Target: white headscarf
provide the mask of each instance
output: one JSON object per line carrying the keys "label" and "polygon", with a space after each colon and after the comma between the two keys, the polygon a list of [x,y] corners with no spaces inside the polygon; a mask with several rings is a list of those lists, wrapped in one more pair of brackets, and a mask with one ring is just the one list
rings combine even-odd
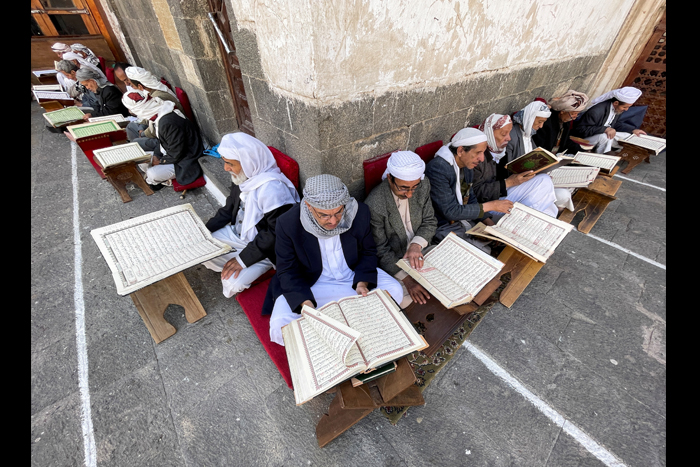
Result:
{"label": "white headscarf", "polygon": [[473,128],[463,128],[452,137],[451,142],[443,146],[436,152],[436,156],[440,157],[446,160],[454,169],[457,181],[455,185],[455,192],[458,203],[462,206],[463,202],[460,190],[461,186],[459,174],[459,168],[456,162],[455,157],[450,148],[450,146],[454,147],[467,146],[472,146],[479,143],[487,141],[487,136],[480,130]]}
{"label": "white headscarf", "polygon": [[382,180],[387,178],[388,173],[398,179],[406,181],[412,181],[420,179],[424,180],[425,163],[416,152],[408,151],[398,151],[391,154],[387,163],[387,168],[382,176]]}
{"label": "white headscarf", "polygon": [[[256,224],[261,220],[265,213],[284,205],[297,203],[300,199],[297,191],[292,182],[281,172],[271,151],[263,142],[243,132],[237,132],[224,135],[216,151],[225,159],[240,161],[243,172],[249,179],[239,185],[241,192],[241,198],[245,200],[245,213],[241,227],[241,238],[248,242],[252,241],[257,234]],[[274,181],[282,183],[286,189],[278,190],[267,186],[259,190],[264,185]]]}
{"label": "white headscarf", "polygon": [[164,101],[159,98],[151,96],[141,91],[135,90],[135,91],[124,93],[122,97],[122,102],[126,108],[136,115],[137,118],[144,120],[149,120],[158,114],[164,102]]}
{"label": "white headscarf", "polygon": [[72,52],[68,52],[63,54],[63,60],[77,60],[80,64],[81,67],[87,67],[93,70],[101,76],[105,80],[107,80],[106,75],[96,66],[91,63],[80,56]]}
{"label": "white headscarf", "polygon": [[533,148],[531,137],[537,131],[533,129],[534,122],[536,117],[550,118],[551,112],[546,104],[540,101],[533,101],[524,108],[517,112],[513,117],[513,121],[521,125],[522,129],[524,150],[527,153],[531,152]]}
{"label": "white headscarf", "polygon": [[489,115],[479,128],[480,130],[484,132],[487,138],[487,144],[490,152],[497,165],[500,160],[505,154],[505,147],[499,150],[497,142],[493,131],[500,129],[507,125],[512,123],[511,119],[509,115],[503,115],[494,113],[494,114]]}
{"label": "white headscarf", "polygon": [[71,51],[71,48],[66,44],[57,42],[51,46],[52,51],[56,52],[57,53],[61,52],[66,53]]}
{"label": "white headscarf", "polygon": [[602,95],[592,100],[588,107],[589,109],[598,103],[606,101],[614,98],[624,103],[632,104],[642,95],[642,91],[636,88],[632,87],[623,87],[609,92]]}
{"label": "white headscarf", "polygon": [[88,56],[84,58],[94,65],[98,67],[100,62],[98,57],[92,52],[92,50],[82,44],[78,43],[70,44],[70,51],[74,52],[78,51],[86,54]]}
{"label": "white headscarf", "polygon": [[176,97],[175,93],[171,90],[151,73],[143,68],[134,66],[129,66],[124,71],[125,73],[130,80],[135,80],[139,82],[144,86],[153,89],[166,92],[175,97]]}

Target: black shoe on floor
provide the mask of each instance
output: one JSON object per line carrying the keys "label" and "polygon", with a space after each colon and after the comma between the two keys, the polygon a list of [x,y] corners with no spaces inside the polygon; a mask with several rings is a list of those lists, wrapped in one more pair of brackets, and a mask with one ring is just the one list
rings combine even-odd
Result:
{"label": "black shoe on floor", "polygon": [[164,188],[166,186],[162,184],[153,185],[149,184],[148,183],[149,188],[153,191],[155,192],[160,190]]}

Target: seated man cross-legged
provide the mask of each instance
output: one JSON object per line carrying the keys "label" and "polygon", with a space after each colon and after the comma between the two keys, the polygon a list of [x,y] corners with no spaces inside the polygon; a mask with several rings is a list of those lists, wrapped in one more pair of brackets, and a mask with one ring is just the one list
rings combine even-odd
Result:
{"label": "seated man cross-legged", "polygon": [[233,247],[232,252],[202,263],[208,268],[220,273],[224,296],[229,297],[248,288],[252,282],[274,266],[276,261],[275,250],[275,230],[277,222],[281,215],[299,202],[299,196],[292,182],[280,171],[270,150],[264,143],[245,133],[240,132],[224,135],[218,149],[224,164],[224,169],[231,174],[233,184],[225,205],[205,225],[212,233],[213,237]]}
{"label": "seated man cross-legged", "polygon": [[301,202],[282,215],[277,221],[275,251],[277,259],[277,273],[271,280],[261,314],[270,316],[270,340],[284,346],[281,328],[300,317],[301,307],[305,305],[316,308],[336,300],[357,294],[365,295],[373,288],[385,289],[398,304],[402,301],[403,291],[398,281],[377,267],[377,249],[371,232],[369,207],[350,196],[347,188],[338,177],[324,174],[307,179]]}
{"label": "seated man cross-legged", "polygon": [[423,268],[423,249],[429,246],[437,227],[437,223],[430,196],[430,182],[424,175],[425,163],[416,153],[409,151],[399,151],[392,154],[389,158],[382,182],[374,188],[365,201],[370,210],[371,218],[371,230],[376,243],[380,267],[402,282],[408,294],[400,305],[403,308],[414,301],[423,305],[430,297],[429,293],[414,279],[396,264],[402,258],[407,258],[414,269]]}

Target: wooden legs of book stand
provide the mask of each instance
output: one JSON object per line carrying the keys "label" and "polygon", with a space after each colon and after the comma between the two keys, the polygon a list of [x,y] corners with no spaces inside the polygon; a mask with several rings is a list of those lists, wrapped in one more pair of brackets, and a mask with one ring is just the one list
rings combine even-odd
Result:
{"label": "wooden legs of book stand", "polygon": [[336,438],[374,410],[383,406],[407,407],[424,405],[425,401],[418,386],[414,385],[416,378],[406,356],[397,361],[397,367],[396,371],[365,384],[355,387],[347,380],[336,387],[335,397],[329,406],[328,413],[322,416],[316,427],[316,434],[319,447],[323,447]]}
{"label": "wooden legs of book stand", "polygon": [[532,259],[509,246],[506,246],[497,259],[505,264],[504,268],[501,271],[501,275],[511,272],[511,279],[501,292],[498,300],[505,306],[510,308],[534,277],[545,264]]}
{"label": "wooden legs of book stand", "polygon": [[155,342],[160,342],[176,333],[176,329],[166,321],[163,315],[168,305],[173,304],[182,306],[185,310],[185,315],[188,322],[193,323],[204,317],[206,313],[183,273],[179,273],[168,277],[132,293],[130,295],[141,317]]}
{"label": "wooden legs of book stand", "polygon": [[133,183],[140,188],[148,196],[154,193],[145,181],[137,169],[135,163],[131,163],[112,167],[102,170],[106,177],[106,178],[118,192],[121,198],[124,203],[132,201],[132,199],[125,188],[128,183]]}
{"label": "wooden legs of book stand", "polygon": [[559,220],[570,223],[578,212],[582,210],[585,212],[585,216],[577,227],[578,231],[588,234],[597,221],[602,215],[608,204],[612,201],[616,199],[615,194],[623,182],[610,177],[598,176],[595,181],[586,188],[579,188],[572,200],[574,204],[574,210],[570,212],[567,208],[559,215]]}
{"label": "wooden legs of book stand", "polygon": [[651,153],[645,148],[629,144],[622,141],[617,142],[622,146],[622,150],[618,153],[621,158],[621,161],[627,161],[627,166],[620,173],[627,174],[635,167],[643,161],[649,163],[650,163],[650,159]]}

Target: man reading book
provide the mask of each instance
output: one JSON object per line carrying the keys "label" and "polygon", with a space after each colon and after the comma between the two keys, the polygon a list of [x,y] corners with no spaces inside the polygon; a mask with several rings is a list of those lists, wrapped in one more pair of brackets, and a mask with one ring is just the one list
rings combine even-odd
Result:
{"label": "man reading book", "polygon": [[426,174],[430,182],[431,199],[438,225],[433,242],[435,245],[452,232],[490,254],[490,249],[485,242],[466,234],[467,230],[480,221],[491,224],[489,211],[507,213],[512,206],[512,202],[508,200],[490,200],[484,203],[478,202],[472,186],[474,174],[473,169],[484,160],[484,155],[487,148],[487,136],[481,131],[474,128],[464,128],[456,133],[448,144],[441,147],[426,168]]}
{"label": "man reading book", "polygon": [[413,268],[418,269],[423,267],[423,249],[429,245],[436,231],[437,223],[430,197],[430,182],[424,175],[426,163],[413,151],[397,151],[390,156],[387,162],[387,168],[382,177],[382,182],[372,190],[365,201],[370,210],[372,234],[376,243],[380,267],[400,281],[405,289],[404,300],[399,304],[404,309],[412,300],[423,305],[430,297],[429,292],[396,264],[402,258],[407,258]]}
{"label": "man reading book", "polygon": [[572,134],[586,139],[595,146],[592,151],[598,153],[606,153],[610,151],[617,140],[625,139],[632,134],[639,136],[647,133],[631,124],[620,121],[621,115],[628,110],[641,95],[642,91],[633,87],[623,87],[604,94],[596,98],[591,102],[589,107],[574,124]]}
{"label": "man reading book", "polygon": [[323,174],[308,179],[303,191],[304,196],[300,203],[282,215],[277,222],[275,251],[277,259],[276,267],[277,273],[271,280],[263,307],[263,315],[271,314],[270,323],[270,337],[273,342],[284,345],[281,328],[299,318],[302,306],[320,307],[332,301],[357,294],[366,295],[371,289],[378,288],[386,290],[398,304],[404,296],[399,282],[377,266],[377,249],[371,232],[369,207],[350,196],[347,188],[338,177],[327,174]]}
{"label": "man reading book", "polygon": [[254,280],[273,267],[276,261],[275,252],[275,230],[278,218],[299,201],[299,195],[292,182],[280,171],[270,150],[264,143],[246,133],[239,132],[224,135],[218,148],[225,169],[231,176],[232,182],[231,191],[224,206],[205,224],[213,237],[233,247],[232,252],[202,263],[207,268],[220,273],[224,296],[228,298],[248,288]]}
{"label": "man reading book", "polygon": [[[517,174],[511,174],[504,166],[509,159],[507,155],[510,142],[514,133],[512,120],[508,115],[490,114],[480,127],[487,139],[487,148],[484,153],[484,157],[474,169],[473,189],[478,202],[484,203],[495,200],[509,200],[513,202],[519,202],[555,218],[559,210],[555,204],[556,198],[553,184],[550,177],[545,174],[536,174],[532,171],[527,171]],[[539,112],[543,116],[546,112],[538,106],[527,107],[526,125],[532,128]],[[533,103],[544,105],[544,109],[548,109],[547,105],[537,101]]]}

